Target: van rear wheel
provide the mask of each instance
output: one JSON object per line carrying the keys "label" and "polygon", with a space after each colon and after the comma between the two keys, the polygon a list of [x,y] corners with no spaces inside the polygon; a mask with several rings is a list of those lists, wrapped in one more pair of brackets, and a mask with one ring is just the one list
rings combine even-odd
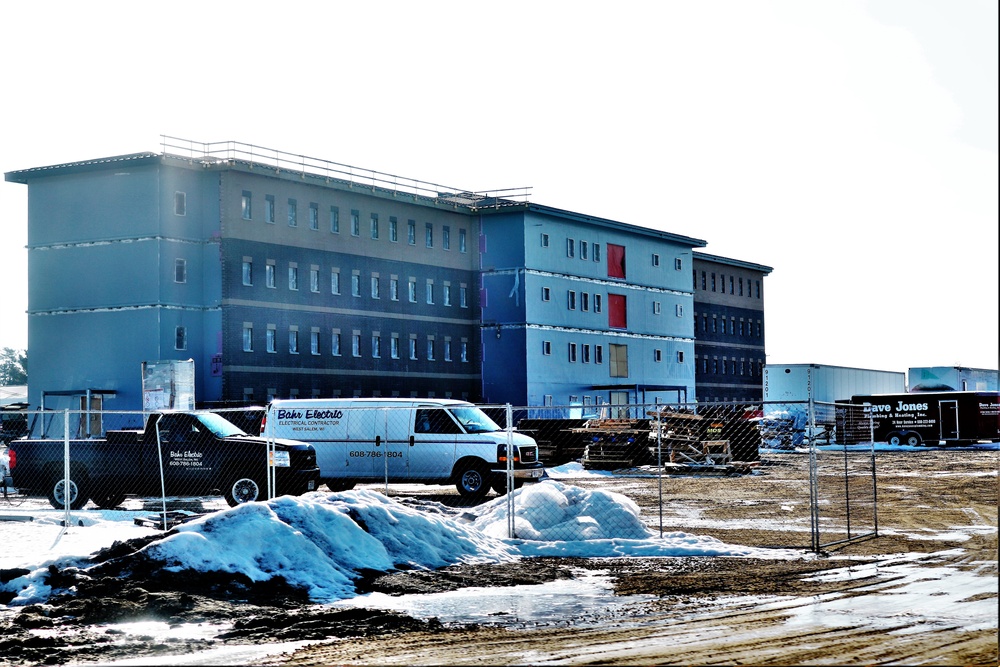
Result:
{"label": "van rear wheel", "polygon": [[490,487],[488,480],[489,473],[486,467],[482,462],[474,461],[465,461],[458,464],[455,471],[456,487],[460,495],[471,498],[482,498],[488,493]]}

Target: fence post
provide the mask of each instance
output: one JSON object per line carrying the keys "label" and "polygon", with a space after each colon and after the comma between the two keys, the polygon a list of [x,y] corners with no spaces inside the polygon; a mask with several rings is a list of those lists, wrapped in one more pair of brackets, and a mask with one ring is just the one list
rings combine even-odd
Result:
{"label": "fence post", "polygon": [[[818,474],[815,440],[810,433],[809,442],[809,470],[810,504],[811,535],[812,551],[818,553],[820,549],[818,492]],[[808,421],[810,425],[814,425],[813,406],[813,400],[810,396],[808,405],[809,415]]]}
{"label": "fence post", "polygon": [[69,413],[69,409],[64,409],[64,466],[63,489],[64,518],[63,525],[66,529],[70,524],[70,485],[71,481],[70,474],[70,460],[69,427],[70,422]]}
{"label": "fence post", "polygon": [[162,530],[167,531],[167,513],[165,499],[165,480],[164,476],[160,424],[160,419],[156,420],[156,433],[158,457],[159,468],[161,487],[161,508]]}
{"label": "fence post", "polygon": [[510,403],[505,404],[507,440],[506,449],[506,473],[505,478],[507,506],[508,528],[508,537],[512,539],[516,537],[516,533],[514,511],[514,477],[513,478],[514,465],[512,411],[512,407]]}

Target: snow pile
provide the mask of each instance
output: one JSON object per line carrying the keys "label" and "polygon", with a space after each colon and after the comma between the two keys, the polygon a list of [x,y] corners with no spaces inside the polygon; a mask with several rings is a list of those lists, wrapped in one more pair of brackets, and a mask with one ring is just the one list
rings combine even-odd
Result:
{"label": "snow pile", "polygon": [[[515,539],[507,539],[508,501],[505,496],[456,516],[411,508],[372,490],[285,496],[266,502],[252,503],[214,512],[177,527],[176,533],[149,544],[144,550],[150,557],[165,562],[169,571],[220,571],[243,575],[259,583],[277,575],[306,590],[314,601],[326,602],[355,596],[354,583],[361,569],[388,570],[400,568],[432,569],[457,563],[508,562],[528,556],[734,556],[761,555],[759,550],[726,544],[714,538],[673,532],[662,537],[642,524],[638,506],[624,495],[602,490],[588,490],[551,480],[522,487],[513,495]],[[92,526],[71,528],[72,534],[90,530],[102,536],[104,544],[81,543],[81,551],[58,561],[59,567],[87,567],[86,556],[113,539],[136,537],[135,528],[128,523],[92,519]],[[11,604],[18,605],[43,601],[51,592],[45,581],[49,560],[28,574],[0,585],[0,590],[17,594]],[[44,553],[45,546],[38,544],[36,553]],[[105,529],[120,525],[119,533]]]}

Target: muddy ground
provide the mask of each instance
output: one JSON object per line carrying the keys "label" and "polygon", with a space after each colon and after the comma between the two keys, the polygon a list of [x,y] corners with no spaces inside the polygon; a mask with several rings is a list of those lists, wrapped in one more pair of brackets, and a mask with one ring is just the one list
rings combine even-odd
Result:
{"label": "muddy ground", "polygon": [[[894,618],[891,625],[831,627],[820,624],[788,625],[789,618],[818,599],[838,596],[861,608],[892,592],[892,580],[873,585],[868,578],[811,579],[817,571],[907,558],[926,568],[955,567],[977,572],[985,581],[977,597],[997,599],[998,452],[925,452],[878,455],[877,516],[864,494],[876,495],[863,474],[840,490],[861,501],[852,511],[853,534],[862,536],[877,519],[880,535],[857,542],[828,545],[818,556],[803,549],[800,557],[784,560],[729,558],[610,559],[531,559],[512,566],[456,566],[433,572],[365,573],[357,588],[391,594],[436,592],[469,586],[508,586],[576,576],[582,569],[607,572],[617,595],[651,596],[609,618],[567,620],[562,624],[489,626],[449,625],[381,611],[329,609],[310,604],[301,593],[277,582],[261,585],[227,575],[166,573],[136,553],[145,541],[131,541],[100,553],[86,579],[71,570],[51,571],[52,583],[76,588],[46,604],[22,608],[0,628],[0,663],[13,665],[103,662],[147,656],[171,663],[171,656],[227,645],[311,640],[315,643],[288,654],[265,657],[261,663],[302,666],[336,664],[528,664],[551,661],[578,664],[998,664],[997,629],[970,631],[956,623],[922,627],[919,615]],[[795,530],[808,523],[809,482],[795,471],[778,471],[788,458],[754,475],[717,479],[623,477],[613,480],[580,479],[581,486],[605,486],[628,493],[651,516],[649,524],[713,535],[729,543],[791,547],[810,546],[810,533]],[[214,638],[174,640],[127,635],[102,624],[153,619],[174,623],[220,624]],[[836,480],[820,485],[820,501],[832,528],[823,536],[833,543],[844,535]],[[704,522],[688,528],[694,509]],[[659,498],[665,498],[664,520],[659,517]]]}

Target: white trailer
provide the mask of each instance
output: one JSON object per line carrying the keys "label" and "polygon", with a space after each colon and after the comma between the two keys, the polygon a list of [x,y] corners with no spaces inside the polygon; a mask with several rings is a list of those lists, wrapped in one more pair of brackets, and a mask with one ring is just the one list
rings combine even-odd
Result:
{"label": "white trailer", "polygon": [[[768,364],[764,367],[763,384],[764,405],[761,429],[765,444],[781,447],[801,445],[809,434],[827,441],[833,440],[836,417],[833,403],[838,400],[849,400],[854,394],[905,393],[905,372],[900,372],[814,364]],[[814,403],[816,429],[811,434],[807,429],[810,398]]]}
{"label": "white trailer", "polygon": [[911,367],[908,371],[909,392],[938,391],[1000,391],[1000,371],[991,369],[984,369],[955,366],[953,367]]}

